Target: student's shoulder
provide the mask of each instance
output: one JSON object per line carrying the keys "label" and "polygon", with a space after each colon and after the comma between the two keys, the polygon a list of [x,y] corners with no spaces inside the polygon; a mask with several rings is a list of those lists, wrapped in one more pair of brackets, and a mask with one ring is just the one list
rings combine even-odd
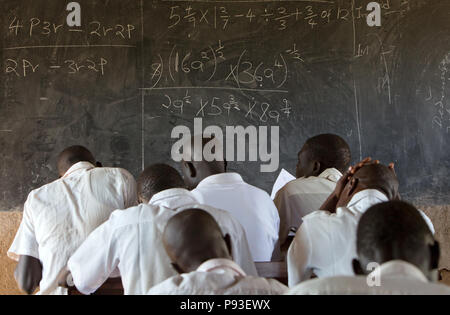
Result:
{"label": "student's shoulder", "polygon": [[240,285],[243,289],[247,288],[246,289],[257,292],[251,292],[257,294],[279,295],[283,294],[287,292],[289,288],[287,286],[275,279],[271,279],[267,278],[251,276],[246,276],[240,280]]}
{"label": "student's shoulder", "polygon": [[116,228],[121,228],[127,226],[133,225],[137,225],[146,222],[154,222],[160,208],[145,204],[139,204],[139,205],[122,210],[116,210],[112,212],[110,217],[108,221],[110,225]]}
{"label": "student's shoulder", "polygon": [[112,178],[125,180],[130,181],[135,181],[135,179],[133,175],[128,171],[126,169],[114,167],[97,167],[93,169],[90,171],[97,175],[108,176]]}
{"label": "student's shoulder", "polygon": [[340,276],[336,277],[318,278],[303,282],[289,289],[286,293],[288,295],[322,295],[345,294],[349,294],[358,292],[362,293],[361,287],[363,289],[366,283],[366,278],[362,276]]}
{"label": "student's shoulder", "polygon": [[[209,283],[204,281],[204,278],[201,277],[202,275],[194,271],[194,272],[175,275],[161,282],[150,289],[147,293],[147,295],[180,295],[194,294],[199,292],[193,292],[199,285],[203,280],[203,290]],[[203,279],[198,280],[199,277]],[[205,272],[201,274],[206,274]]]}
{"label": "student's shoulder", "polygon": [[319,220],[326,220],[331,218],[334,216],[336,216],[336,214],[333,214],[328,211],[321,210],[317,210],[310,213],[302,218],[304,222],[311,222]]}
{"label": "student's shoulder", "polygon": [[329,231],[333,227],[339,228],[346,220],[345,213],[338,211],[335,213],[331,213],[328,211],[321,210],[317,210],[307,215],[302,218],[303,221],[301,227],[302,226],[310,231],[312,230]]}
{"label": "student's shoulder", "polygon": [[59,178],[49,183],[45,184],[38,188],[32,190],[28,195],[27,201],[30,202],[44,194],[48,195],[49,194],[54,193],[60,188],[63,183],[63,179]]}
{"label": "student's shoulder", "polygon": [[243,227],[242,226],[236,218],[229,212],[222,209],[217,208],[205,205],[199,205],[198,208],[202,209],[211,214],[219,224],[219,225],[223,225],[225,228],[229,229],[233,227],[235,231],[244,231]]}
{"label": "student's shoulder", "polygon": [[332,213],[328,211],[322,210],[317,210],[303,217],[303,221],[328,220],[332,220],[331,221],[335,220],[339,220],[349,213],[349,211],[345,208],[338,208],[335,213]]}
{"label": "student's shoulder", "polygon": [[[332,190],[331,187],[332,186],[336,185],[324,178],[313,176],[311,176],[306,178],[304,177],[292,180],[286,184],[283,188],[288,195],[292,195],[301,193],[306,194],[319,193],[323,194],[324,193],[330,194]],[[328,185],[330,188],[326,188]]]}
{"label": "student's shoulder", "polygon": [[246,189],[255,196],[259,197],[257,198],[262,198],[262,200],[268,199],[266,200],[272,200],[269,194],[264,190],[260,188],[245,182],[244,181],[243,185],[245,189]]}

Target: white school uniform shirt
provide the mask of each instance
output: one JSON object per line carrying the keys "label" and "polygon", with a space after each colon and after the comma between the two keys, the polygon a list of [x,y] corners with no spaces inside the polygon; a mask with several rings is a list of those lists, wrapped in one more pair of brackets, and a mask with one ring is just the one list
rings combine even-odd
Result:
{"label": "white school uniform shirt", "polygon": [[421,271],[415,266],[402,260],[395,260],[383,264],[374,269],[368,276],[357,276],[353,277],[345,276],[309,280],[298,285],[289,290],[287,294],[292,295],[450,295],[450,287],[442,284],[430,282]]}
{"label": "white school uniform shirt", "polygon": [[210,176],[199,183],[197,187],[192,192],[200,203],[205,204],[222,209],[230,213],[244,227],[252,255],[256,262],[262,262],[271,261],[272,255],[277,245],[279,229],[279,217],[278,212],[271,198],[265,191],[244,182],[241,176],[236,173],[223,173]]}
{"label": "white school uniform shirt", "polygon": [[99,168],[87,162],[79,162],[72,166],[62,178],[35,190],[30,193],[24,206],[23,217],[20,227],[8,252],[8,256],[17,261],[21,255],[31,256],[40,260],[43,267],[42,279],[39,284],[40,290],[38,294],[67,294],[67,290],[58,286],[58,278],[65,268],[69,258],[93,230],[107,220],[114,210],[127,208],[137,203],[137,193],[135,180],[131,174],[124,169],[116,168]]}
{"label": "white school uniform shirt", "polygon": [[331,213],[327,211],[316,211],[304,217],[302,225],[300,226],[292,243],[289,248],[287,256],[288,274],[288,282],[290,287],[310,278],[313,272],[318,278],[342,275],[353,275],[352,263],[352,259],[356,257],[356,232],[358,222],[361,216],[367,209],[376,204],[388,201],[386,195],[379,191],[374,189],[366,189],[355,194],[346,207],[341,207],[336,210],[336,213]]}
{"label": "white school uniform shirt", "polygon": [[234,261],[248,274],[256,276],[257,272],[255,264],[249,248],[248,241],[244,230],[242,226],[232,215],[225,211],[205,205],[200,204],[195,197],[193,193],[186,189],[175,188],[166,190],[154,195],[150,201],[150,205],[162,207],[176,211],[173,213],[192,208],[200,208],[206,211],[212,215],[221,228],[223,234],[230,234],[232,245],[231,253]]}
{"label": "white school uniform shirt", "polygon": [[174,276],[157,285],[148,291],[147,295],[280,295],[286,293],[288,289],[286,286],[276,280],[250,276],[247,276],[243,270],[238,265],[232,261],[227,259],[211,259],[200,265],[196,271]]}
{"label": "white school uniform shirt", "polygon": [[[316,211],[303,218],[303,222],[296,234],[295,238],[289,248],[287,257],[288,273],[288,283],[290,287],[310,278],[313,272],[318,278],[337,276],[349,276],[354,275],[352,264],[352,260],[357,257],[356,248],[356,237],[357,225],[362,214],[373,205],[388,201],[386,195],[375,189],[367,189],[355,194],[346,207],[338,208],[334,214],[331,214],[327,211]],[[419,212],[425,220],[431,231],[434,231],[431,221],[420,209]]]}
{"label": "white school uniform shirt", "polygon": [[69,260],[68,267],[72,275],[75,286],[82,294],[90,294],[94,292],[110,277],[117,276],[116,270],[119,269],[125,295],[137,295],[146,294],[150,288],[170,277],[176,275],[162,242],[162,235],[167,222],[173,216],[181,211],[191,208],[200,208],[211,214],[217,222],[224,234],[229,234],[234,248],[233,253],[246,270],[256,275],[257,271],[250,254],[243,229],[227,212],[210,207],[198,204],[192,193],[184,189],[170,189],[154,195],[149,204],[142,204],[124,211],[114,211],[109,220],[95,230]]}
{"label": "white school uniform shirt", "polygon": [[319,210],[322,205],[334,190],[337,182],[342,176],[341,172],[334,168],[327,169],[318,176],[302,177],[287,183],[276,195],[274,202],[278,210],[280,218],[280,231],[279,233],[280,245],[285,243],[290,231],[296,231],[301,224],[303,217],[315,211]]}

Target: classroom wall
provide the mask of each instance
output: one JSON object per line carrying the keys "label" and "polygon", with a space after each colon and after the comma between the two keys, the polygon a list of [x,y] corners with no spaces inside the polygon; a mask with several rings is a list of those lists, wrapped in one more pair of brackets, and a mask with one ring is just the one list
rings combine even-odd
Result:
{"label": "classroom wall", "polygon": [[0,212],[0,295],[9,294],[19,294],[21,293],[18,289],[13,276],[14,269],[16,264],[14,261],[7,257],[6,253],[10,246],[17,230],[19,226],[22,216],[22,212],[18,211],[14,211],[10,212]]}
{"label": "classroom wall", "polygon": [[[9,294],[20,294],[14,279],[13,274],[16,263],[8,258],[6,253],[12,241],[19,226],[22,216],[22,211],[12,211],[10,212],[0,212],[0,295]],[[449,270],[450,270],[450,205],[446,206],[432,207],[420,207],[430,218],[435,226],[436,230],[436,238],[440,241],[442,254],[440,266]],[[450,285],[450,272],[446,272],[444,275],[444,283]]]}

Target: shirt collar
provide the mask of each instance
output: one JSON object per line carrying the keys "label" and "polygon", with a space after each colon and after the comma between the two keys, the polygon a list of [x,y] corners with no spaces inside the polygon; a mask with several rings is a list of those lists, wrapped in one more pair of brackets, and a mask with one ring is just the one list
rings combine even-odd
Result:
{"label": "shirt collar", "polygon": [[352,211],[363,213],[369,208],[374,205],[379,203],[389,201],[386,195],[380,191],[375,189],[367,189],[359,192],[354,195],[346,207],[348,209]]}
{"label": "shirt collar", "polygon": [[150,205],[163,206],[174,210],[182,206],[189,204],[198,202],[192,192],[186,189],[182,188],[175,188],[171,189],[168,189],[160,192],[154,195],[149,202]]}
{"label": "shirt collar", "polygon": [[327,179],[333,182],[337,183],[342,176],[342,173],[338,170],[334,168],[328,168],[319,175],[318,177]]}
{"label": "shirt collar", "polygon": [[414,265],[410,263],[400,260],[394,260],[385,263],[375,268],[368,276],[368,278],[382,277],[381,279],[384,277],[389,278],[398,277],[414,279],[420,281],[424,282],[428,282],[428,280],[421,270]]}
{"label": "shirt collar", "polygon": [[95,167],[92,163],[84,161],[80,162],[79,162],[71,166],[66,172],[63,177],[64,178],[68,177],[74,173],[81,170],[89,170],[95,168]]}
{"label": "shirt collar", "polygon": [[207,261],[200,265],[197,269],[198,272],[212,272],[223,271],[225,270],[229,272],[232,272],[235,276],[244,277],[246,276],[245,272],[241,269],[242,268],[233,261],[228,259],[212,259]]}
{"label": "shirt collar", "polygon": [[199,183],[197,187],[207,186],[213,184],[227,184],[240,183],[244,182],[241,176],[237,173],[220,173],[222,174],[218,174],[212,175],[204,179]]}

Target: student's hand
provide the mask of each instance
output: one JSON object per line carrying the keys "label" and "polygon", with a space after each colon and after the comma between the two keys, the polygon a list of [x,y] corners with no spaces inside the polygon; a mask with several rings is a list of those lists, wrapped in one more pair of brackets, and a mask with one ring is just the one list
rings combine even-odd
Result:
{"label": "student's hand", "polygon": [[396,175],[395,169],[395,165],[392,161],[391,164],[390,162],[388,166],[390,170],[391,169],[394,173]]}
{"label": "student's hand", "polygon": [[337,184],[335,188],[334,193],[335,198],[339,199],[343,191],[347,184],[352,178],[353,176],[358,170],[367,165],[376,164],[380,164],[379,160],[372,160],[372,157],[368,157],[363,160],[357,164],[353,166],[350,166],[346,173],[341,177]]}
{"label": "student's hand", "polygon": [[370,157],[368,157],[363,160],[354,166],[350,166],[348,170],[343,175],[337,183],[334,191],[330,195],[327,199],[322,205],[320,209],[322,210],[329,211],[331,214],[336,212],[337,205],[341,197],[341,195],[347,185],[357,171],[363,167],[367,165],[373,164],[377,164],[381,163],[377,160],[374,160]]}

